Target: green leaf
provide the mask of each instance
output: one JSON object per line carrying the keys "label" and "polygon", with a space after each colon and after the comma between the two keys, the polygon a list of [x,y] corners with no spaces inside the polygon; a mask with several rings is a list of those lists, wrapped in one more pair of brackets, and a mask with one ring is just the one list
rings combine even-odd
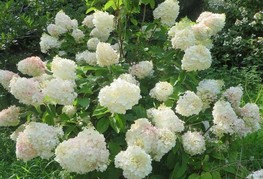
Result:
{"label": "green leaf", "polygon": [[90,99],[85,97],[83,98],[77,98],[77,104],[85,108],[88,108],[90,104]]}
{"label": "green leaf", "polygon": [[195,173],[191,174],[188,178],[189,179],[200,179],[200,175],[199,175]]}
{"label": "green leaf", "polygon": [[213,178],[214,179],[221,179],[221,177],[220,173],[216,171],[217,172],[213,172],[211,173]]}
{"label": "green leaf", "polygon": [[98,105],[93,112],[92,116],[100,118],[100,117],[109,112],[107,108],[105,107],[101,107],[103,106]]}
{"label": "green leaf", "polygon": [[138,21],[136,19],[132,18],[130,19],[133,25],[137,26],[138,25]]}
{"label": "green leaf", "polygon": [[120,133],[120,129],[117,123],[116,118],[112,117],[110,117],[109,121],[110,119],[110,124],[113,129],[116,133]]}
{"label": "green leaf", "polygon": [[200,179],[213,179],[213,178],[210,172],[202,172]]}
{"label": "green leaf", "polygon": [[104,8],[103,8],[105,11],[111,7],[114,9],[112,10],[116,10],[117,8],[115,3],[114,0],[109,0],[104,6]]}
{"label": "green leaf", "polygon": [[104,133],[108,128],[110,123],[109,119],[103,118],[101,118],[97,123],[96,128],[100,133]]}

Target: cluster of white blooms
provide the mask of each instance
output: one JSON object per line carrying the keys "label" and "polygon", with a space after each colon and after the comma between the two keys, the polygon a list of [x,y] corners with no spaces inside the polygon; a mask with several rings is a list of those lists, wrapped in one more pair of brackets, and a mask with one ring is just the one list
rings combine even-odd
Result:
{"label": "cluster of white blooms", "polygon": [[130,129],[126,132],[126,137],[125,139],[129,147],[130,146],[137,146],[141,148],[146,152],[150,154],[154,147],[155,143],[157,140],[157,129],[145,118],[139,118],[141,119],[137,119],[134,124],[132,124]]}
{"label": "cluster of white blooms", "polygon": [[135,77],[130,74],[126,73],[122,74],[117,78],[119,78],[128,82],[136,85],[139,86],[139,82],[135,79]]}
{"label": "cluster of white blooms", "polygon": [[98,40],[100,39],[93,37],[95,38],[90,38],[87,43],[87,47],[89,50],[96,51],[97,46],[100,41]]}
{"label": "cluster of white blooms", "polygon": [[38,81],[32,78],[27,79],[27,78],[14,77],[10,82],[10,91],[12,95],[16,98],[22,103],[29,105],[40,105],[42,102],[43,104],[43,93],[41,92],[40,85]]}
{"label": "cluster of white blooms", "polygon": [[246,179],[262,179],[263,177],[263,169],[259,169],[261,170],[255,171],[253,172],[246,177]]}
{"label": "cluster of white blooms", "polygon": [[210,34],[213,35],[214,35],[220,31],[221,31],[225,24],[225,14],[220,14],[208,12],[204,12],[200,14],[200,15],[196,21],[200,23],[202,23],[209,28],[210,28]]}
{"label": "cluster of white blooms", "polygon": [[[94,24],[95,28],[91,31],[90,35],[95,37],[102,41],[106,41],[110,35],[110,34],[114,29],[114,16],[107,13],[108,12],[97,11],[93,14],[92,23]],[[86,19],[85,23],[86,22],[85,24],[88,24]]]}
{"label": "cluster of white blooms", "polygon": [[89,28],[93,28],[94,27],[93,20],[93,14],[91,15],[87,15],[84,19],[82,23],[84,25],[88,27]]}
{"label": "cluster of white blooms", "polygon": [[226,90],[223,94],[235,109],[239,107],[240,103],[243,93],[243,88],[240,86],[236,86],[238,87],[231,87]]}
{"label": "cluster of white blooms", "polygon": [[61,11],[58,12],[55,17],[55,24],[60,27],[64,29],[70,30],[72,29],[76,29],[78,27],[78,23],[77,20],[73,19],[73,20],[61,10]]}
{"label": "cluster of white blooms", "polygon": [[213,125],[212,129],[213,133],[214,133],[218,136],[222,136],[222,134],[227,134],[225,133],[232,134],[236,131],[235,130],[234,126],[237,121],[239,121],[238,118],[238,117],[231,106],[232,105],[228,102],[224,101],[217,101],[214,106],[212,111],[214,127]]}
{"label": "cluster of white blooms", "polygon": [[150,174],[152,170],[151,161],[151,157],[143,150],[139,147],[135,146],[129,146],[125,151],[121,151],[120,153],[116,155],[115,160],[115,165],[117,168],[121,168],[123,170],[123,174],[125,178],[130,179],[141,179],[145,177]]}
{"label": "cluster of white blooms", "polygon": [[62,113],[66,114],[67,116],[72,117],[77,111],[76,107],[72,105],[65,105],[62,109]]}
{"label": "cluster of white blooms", "polygon": [[196,45],[190,47],[185,50],[185,53],[182,60],[182,69],[186,70],[187,71],[197,71],[204,70],[210,67],[212,62],[212,59],[210,51],[204,46],[202,45]]}
{"label": "cluster of white blooms", "polygon": [[16,106],[11,106],[6,109],[2,110],[0,113],[0,126],[14,126],[18,125],[20,121],[19,122],[20,108]]}
{"label": "cluster of white blooms", "polygon": [[150,123],[147,118],[141,118],[136,120],[134,124],[132,124],[130,129],[127,131],[126,136],[126,141],[129,147],[130,146],[137,146],[143,149],[144,151],[152,156],[153,160],[160,161],[160,160],[163,156],[164,155],[174,147],[176,142],[176,135],[171,131],[167,128],[157,128]]}
{"label": "cluster of white blooms", "polygon": [[187,48],[192,46],[195,45],[195,41],[196,41],[194,33],[191,28],[185,28],[185,29],[178,31],[175,35],[171,40],[171,41],[173,48],[177,49],[186,50]]}
{"label": "cluster of white blooms", "polygon": [[178,118],[172,109],[168,107],[164,106],[160,106],[158,109],[152,108],[147,110],[147,116],[152,119],[152,120],[157,128],[166,128],[173,132],[182,132],[184,129],[184,122]]}
{"label": "cluster of white blooms", "polygon": [[54,57],[52,62],[51,63],[51,68],[54,77],[59,78],[65,80],[75,80],[76,78],[76,68],[77,66],[75,62],[71,60],[63,58],[57,56],[55,57]]}
{"label": "cluster of white blooms", "polygon": [[163,156],[168,152],[175,146],[177,137],[176,136],[173,132],[168,129],[164,128],[157,130],[157,139],[152,152],[151,155],[153,156],[153,160],[158,161],[160,161]]}
{"label": "cluster of white blooms", "polygon": [[101,42],[99,42],[97,46],[96,51],[97,64],[102,67],[109,66],[115,64],[117,64],[119,61],[119,57],[120,57],[118,53],[112,48],[110,44]]}
{"label": "cluster of white blooms", "polygon": [[168,26],[170,26],[174,25],[175,21],[178,16],[179,12],[179,8],[180,8],[177,0],[165,0],[163,3],[159,4],[157,8],[155,9],[154,9],[153,13],[154,19],[160,19],[162,24],[164,24]]}
{"label": "cluster of white blooms", "polygon": [[46,82],[45,86],[43,89],[43,94],[44,94],[46,98],[46,102],[47,102],[64,105],[72,105],[74,101],[77,96],[77,94],[74,90],[75,85],[76,84],[71,81],[67,80],[63,80],[59,78],[55,78],[51,80]]}
{"label": "cluster of white blooms", "polygon": [[66,33],[67,31],[68,30],[64,28],[55,24],[50,24],[47,26],[47,30],[50,35],[57,38],[58,37],[62,34]]}
{"label": "cluster of white blooms", "polygon": [[192,156],[194,155],[201,154],[206,150],[205,141],[204,136],[203,136],[198,132],[194,132],[189,131],[182,135],[182,142],[184,150]]}
{"label": "cluster of white blooms", "polygon": [[203,104],[201,99],[193,92],[189,91],[186,91],[183,96],[180,96],[178,101],[177,102],[176,108],[176,112],[184,116],[188,116],[187,117],[195,114],[199,114],[199,113],[202,109]]}
{"label": "cluster of white blooms", "polygon": [[47,124],[35,122],[30,122],[25,128],[23,132],[19,132],[18,136],[16,140],[16,152],[17,158],[27,161],[38,156],[39,156],[44,159],[49,159],[53,154],[52,150],[56,147],[59,142],[59,137],[63,135],[63,132],[61,127],[55,127],[47,125]]}
{"label": "cluster of white blooms", "polygon": [[45,53],[49,52],[47,51],[53,48],[60,48],[61,44],[63,43],[61,42],[55,37],[53,37],[49,35],[44,33],[41,38],[40,40],[40,44],[41,52]]}
{"label": "cluster of white blooms", "polygon": [[206,109],[211,106],[210,105],[211,103],[216,101],[218,94],[220,94],[222,88],[224,84],[225,83],[221,80],[214,80],[206,79],[201,81],[200,81],[197,87],[197,96],[202,100],[203,104],[203,109]]}
{"label": "cluster of white blooms", "polygon": [[6,90],[10,91],[10,82],[13,77],[18,77],[18,76],[17,74],[7,70],[0,70],[0,83]]}
{"label": "cluster of white blooms", "polygon": [[150,91],[149,95],[153,98],[157,99],[157,100],[162,102],[163,101],[169,100],[168,99],[168,97],[173,94],[173,87],[170,83],[166,82],[160,82],[156,83],[154,88],[150,90]]}
{"label": "cluster of white blooms", "polygon": [[44,62],[38,57],[36,56],[31,56],[33,57],[29,57],[19,62],[17,65],[18,70],[22,73],[27,75],[34,76],[39,76],[45,73],[45,70],[46,66]]}
{"label": "cluster of white blooms", "polygon": [[73,29],[72,33],[71,34],[73,38],[74,38],[77,43],[81,42],[81,39],[82,41],[85,36],[85,34],[79,29]]}
{"label": "cluster of white blooms", "polygon": [[260,125],[259,123],[261,119],[260,115],[259,108],[256,104],[252,103],[247,103],[244,107],[240,108],[240,114],[246,125],[246,129],[247,128],[249,132],[254,132],[260,129]]}
{"label": "cluster of white blooms", "polygon": [[143,79],[144,78],[152,75],[154,71],[153,70],[153,65],[152,61],[142,61],[137,64],[132,65],[129,69],[129,73],[135,76],[140,79]]}
{"label": "cluster of white blooms", "polygon": [[96,53],[95,52],[91,52],[87,50],[85,50],[85,51],[77,53],[75,58],[76,58],[77,63],[80,64],[88,64],[94,66],[98,63],[97,62]]}
{"label": "cluster of white blooms", "polygon": [[138,102],[141,97],[140,92],[140,88],[136,85],[128,82],[119,78],[114,81],[108,86],[103,87],[100,91],[98,96],[100,105],[107,107],[110,111],[110,112],[115,113],[125,114],[127,109],[131,109],[134,105],[138,104]]}
{"label": "cluster of white blooms", "polygon": [[109,158],[109,152],[106,147],[105,137],[97,131],[92,128],[86,128],[81,132],[74,138],[69,139],[59,144],[55,150],[55,155],[56,155],[55,159],[62,167],[64,169],[70,172],[75,172],[81,174],[90,172],[94,170],[101,171],[105,171],[107,167]]}

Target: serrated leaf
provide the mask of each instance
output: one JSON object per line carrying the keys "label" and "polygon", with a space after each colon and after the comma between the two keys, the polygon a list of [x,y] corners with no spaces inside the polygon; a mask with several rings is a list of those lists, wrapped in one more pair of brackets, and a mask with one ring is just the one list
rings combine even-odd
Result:
{"label": "serrated leaf", "polygon": [[93,112],[92,116],[95,117],[102,117],[100,116],[104,115],[109,112],[107,108],[105,107],[101,107],[103,106],[98,105]]}

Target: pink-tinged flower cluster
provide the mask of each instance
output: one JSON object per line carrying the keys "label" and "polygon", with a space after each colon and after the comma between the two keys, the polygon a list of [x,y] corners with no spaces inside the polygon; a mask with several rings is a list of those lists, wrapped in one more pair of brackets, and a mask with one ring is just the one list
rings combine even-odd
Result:
{"label": "pink-tinged flower cluster", "polygon": [[14,77],[10,82],[10,90],[11,94],[21,102],[27,105],[39,105],[43,103],[43,98],[44,96],[42,92],[41,93],[40,85],[38,81],[32,78],[26,78]]}
{"label": "pink-tinged flower cluster", "polygon": [[40,58],[36,56],[31,56],[33,57],[29,57],[19,62],[17,65],[18,70],[22,73],[31,76],[39,76],[45,73],[46,66],[45,64]]}
{"label": "pink-tinged flower cluster", "polygon": [[22,159],[23,161],[27,161],[39,156],[44,159],[48,159],[53,155],[53,151],[58,144],[59,143],[59,139],[63,134],[62,128],[58,127],[49,126],[49,125],[42,123],[34,122],[30,122],[30,123],[26,125],[25,129],[21,132],[18,133],[18,137],[16,139],[16,155],[18,159]]}
{"label": "pink-tinged flower cluster", "polygon": [[9,108],[5,109],[0,112],[0,126],[14,126],[18,125],[20,121],[19,118],[20,112],[20,108],[16,106],[10,106]]}
{"label": "pink-tinged flower cluster", "polygon": [[19,77],[17,74],[7,70],[0,70],[0,83],[6,90],[10,91],[10,82],[13,77]]}

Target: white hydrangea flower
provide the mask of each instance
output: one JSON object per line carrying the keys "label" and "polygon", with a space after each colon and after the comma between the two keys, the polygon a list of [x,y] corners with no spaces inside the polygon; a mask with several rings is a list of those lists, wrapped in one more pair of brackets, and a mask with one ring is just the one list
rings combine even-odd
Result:
{"label": "white hydrangea flower", "polygon": [[37,153],[36,149],[34,149],[27,136],[23,132],[19,132],[19,134],[16,140],[17,140],[16,145],[16,157],[19,159],[21,159],[26,162],[36,157],[37,157]]}
{"label": "white hydrangea flower", "polygon": [[168,97],[173,94],[173,87],[170,83],[166,82],[160,82],[156,83],[154,88],[150,90],[150,91],[149,95],[153,98],[157,99],[157,100],[162,102],[168,100]]}
{"label": "white hydrangea flower", "polygon": [[109,66],[115,64],[117,64],[119,61],[119,54],[117,54],[115,50],[111,47],[111,45],[107,43],[99,42],[97,46],[96,51],[97,64],[102,67]]}
{"label": "white hydrangea flower", "polygon": [[95,28],[90,32],[90,36],[97,38],[102,42],[106,42],[108,39],[110,35],[110,32],[106,30],[105,29],[101,30],[97,28]]}
{"label": "white hydrangea flower", "polygon": [[77,66],[75,62],[71,60],[65,58],[61,58],[61,57],[55,56],[53,59],[52,63],[51,61],[51,71],[53,72],[53,76],[59,78],[63,79],[64,80],[75,80],[76,78],[76,68]]}
{"label": "white hydrangea flower", "polygon": [[67,116],[72,117],[77,111],[76,107],[72,105],[65,105],[62,109],[62,113],[66,114]]}
{"label": "white hydrangea flower", "polygon": [[49,159],[53,154],[52,150],[53,151],[59,142],[59,137],[63,135],[63,132],[61,127],[55,127],[47,125],[47,124],[35,122],[31,122],[26,126],[24,131],[19,133],[16,142],[16,150],[17,158],[27,161],[38,156],[39,156],[44,159]]}
{"label": "white hydrangea flower", "polygon": [[58,37],[62,34],[66,33],[67,31],[68,30],[64,28],[55,24],[50,24],[47,26],[47,30],[50,35],[54,37]]}
{"label": "white hydrangea flower", "polygon": [[93,15],[93,19],[92,21],[94,25],[99,31],[103,31],[112,32],[114,29],[114,16],[109,14],[110,13],[100,11],[96,11]]}
{"label": "white hydrangea flower", "polygon": [[117,78],[119,78],[128,82],[136,85],[139,86],[139,82],[135,79],[135,77],[130,74],[126,73],[122,74]]}
{"label": "white hydrangea flower", "polygon": [[97,62],[96,53],[95,52],[91,52],[87,50],[86,51],[80,52],[76,54],[76,57],[75,57],[78,64],[88,64],[94,66],[98,63]]}
{"label": "white hydrangea flower", "polygon": [[199,23],[195,24],[192,26],[191,27],[196,39],[201,40],[207,39],[211,37],[212,33],[211,35],[211,29],[203,23]]}
{"label": "white hydrangea flower", "polygon": [[223,96],[227,98],[227,99],[232,105],[236,110],[240,105],[241,99],[243,95],[243,88],[241,86],[237,86],[235,87],[231,87],[226,90],[223,94]]}
{"label": "white hydrangea flower", "polygon": [[81,132],[74,138],[69,139],[59,144],[55,151],[55,155],[56,155],[55,159],[62,167],[64,169],[70,172],[75,172],[80,174],[84,174],[90,172],[94,170],[101,171],[105,171],[107,167],[109,158],[109,152],[106,147],[105,137],[97,131],[92,128],[87,128],[89,129],[85,129]]}
{"label": "white hydrangea flower", "polygon": [[0,114],[0,126],[16,126],[18,125],[20,121],[19,118],[20,112],[20,108],[16,106],[13,105],[13,106],[8,107],[8,108],[1,111]]}
{"label": "white hydrangea flower", "polygon": [[17,139],[19,135],[19,133],[23,132],[25,130],[26,124],[23,124],[19,126],[10,136],[10,137],[13,141],[17,141]]}
{"label": "white hydrangea flower", "polygon": [[191,28],[186,28],[186,29],[178,31],[171,40],[173,48],[176,49],[186,50],[188,48],[194,45],[195,45],[196,40],[195,37],[194,33]]}
{"label": "white hydrangea flower", "polygon": [[205,138],[200,133],[195,131],[196,132],[193,132],[189,131],[182,135],[182,139],[183,147],[186,152],[192,156],[194,155],[201,154],[206,150],[205,142]]}
{"label": "white hydrangea flower", "polygon": [[41,52],[43,53],[47,53],[50,49],[55,48],[60,48],[60,47],[62,43],[62,42],[59,41],[58,38],[50,36],[50,35],[44,33],[43,35],[42,33],[42,36],[40,40],[40,44]]}
{"label": "white hydrangea flower", "polygon": [[12,95],[16,98],[22,103],[29,105],[39,105],[43,103],[43,93],[41,92],[40,85],[38,81],[32,78],[28,79],[26,78],[14,77],[10,82],[10,91]]}
{"label": "white hydrangea flower", "polygon": [[125,114],[127,109],[131,109],[134,105],[138,104],[138,102],[141,97],[140,93],[140,89],[137,85],[133,84],[121,79],[117,79],[108,86],[103,87],[100,91],[98,96],[100,105],[101,105],[108,108],[110,112],[115,113]]}
{"label": "white hydrangea flower", "polygon": [[196,45],[190,47],[185,50],[185,53],[183,57],[182,64],[182,69],[188,71],[197,71],[204,70],[210,67],[212,62],[212,57],[210,52],[205,46],[201,45]]}
{"label": "white hydrangea flower", "polygon": [[38,57],[36,56],[32,56],[20,61],[17,65],[18,70],[22,73],[25,74],[32,76],[39,76],[45,73],[46,66],[44,62]]}
{"label": "white hydrangea flower", "polygon": [[132,65],[129,69],[129,73],[135,76],[140,79],[143,79],[144,78],[152,75],[154,71],[153,70],[153,65],[152,61],[142,61],[137,64]]}
{"label": "white hydrangea flower", "polygon": [[238,118],[232,107],[230,103],[225,101],[217,101],[214,106],[213,109],[212,113],[213,117],[213,121],[214,125],[212,129],[212,132],[216,134],[216,135],[220,137],[221,136],[224,134],[229,134],[231,135],[235,133],[236,132],[234,128],[235,122],[238,122]]}
{"label": "white hydrangea flower", "polygon": [[89,50],[96,51],[97,46],[99,42],[100,42],[98,38],[94,37],[95,38],[90,38],[87,43],[87,46]]}
{"label": "white hydrangea flower", "polygon": [[170,26],[174,25],[175,21],[178,16],[179,12],[179,8],[180,8],[177,0],[165,0],[165,1],[158,5],[158,6],[153,12],[154,19],[160,19],[162,24],[164,24],[168,26]]}
{"label": "white hydrangea flower", "polygon": [[247,103],[244,107],[240,108],[240,114],[244,121],[246,125],[246,128],[248,128],[249,132],[254,132],[260,129],[261,128],[259,123],[261,119],[260,114],[259,108],[256,104],[252,103]]}
{"label": "white hydrangea flower", "polygon": [[59,78],[56,78],[49,81],[47,81],[45,86],[43,89],[43,93],[45,96],[46,102],[47,102],[64,105],[72,105],[74,101],[77,96],[77,94],[74,90],[75,85],[76,84],[71,81],[67,80],[63,80]]}
{"label": "white hydrangea flower", "polygon": [[172,131],[173,132],[182,132],[184,129],[184,122],[178,118],[172,109],[168,107],[164,106],[160,106],[158,109],[152,108],[147,110],[147,116],[152,119],[154,123],[157,128],[166,128]]}
{"label": "white hydrangea flower", "polygon": [[123,174],[125,178],[130,179],[140,179],[145,177],[150,174],[152,170],[151,161],[151,157],[143,150],[139,147],[135,146],[130,146],[124,151],[122,151],[116,155],[115,160],[115,167],[120,168],[123,170]]}
{"label": "white hydrangea flower", "polygon": [[221,80],[214,80],[207,79],[200,81],[197,87],[197,97],[198,95],[201,99],[203,103],[203,109],[205,109],[209,108],[211,103],[215,101],[216,101],[218,94],[220,94],[222,88],[224,84],[225,83]]}
{"label": "white hydrangea flower", "polygon": [[152,151],[157,140],[157,129],[145,118],[139,118],[141,119],[137,119],[134,124],[132,124],[130,129],[126,132],[126,137],[125,139],[129,147],[130,146],[137,146],[141,148],[150,155]]}
{"label": "white hydrangea flower", "polygon": [[83,40],[85,36],[85,34],[83,33],[84,32],[79,29],[74,29],[71,34],[71,35],[75,40],[77,43],[81,42],[81,40]]}
{"label": "white hydrangea flower", "polygon": [[58,12],[55,17],[55,24],[58,26],[62,27],[64,29],[70,30],[75,28],[79,25],[78,24],[76,20],[71,20],[71,18],[67,15],[66,15],[62,10]]}
{"label": "white hydrangea flower", "polygon": [[246,179],[262,179],[263,177],[263,169],[259,169],[261,170],[255,171],[253,172],[246,177]]}
{"label": "white hydrangea flower", "polygon": [[170,28],[168,32],[168,36],[171,38],[175,36],[175,35],[181,31],[185,30],[186,29],[191,29],[194,24],[192,21],[186,18],[183,19],[179,21],[180,22],[175,23],[175,25]]}
{"label": "white hydrangea flower", "polygon": [[87,15],[84,19],[82,23],[84,25],[88,27],[89,28],[93,28],[94,27],[93,20],[93,15]]}
{"label": "white hydrangea flower", "polygon": [[177,100],[176,112],[184,116],[188,116],[186,117],[196,114],[197,116],[202,109],[203,104],[201,99],[193,92],[189,91],[186,91],[183,96],[180,96],[178,102]]}
{"label": "white hydrangea flower", "polygon": [[10,91],[10,82],[13,77],[19,77],[17,74],[11,71],[5,70],[0,70],[0,83],[6,90]]}
{"label": "white hydrangea flower", "polygon": [[176,136],[173,132],[166,128],[162,128],[157,130],[157,140],[155,142],[154,148],[152,152],[153,160],[158,161],[160,161],[163,156],[168,152],[175,146],[177,137]]}
{"label": "white hydrangea flower", "polygon": [[203,12],[203,14],[202,12],[196,21],[200,23],[202,23],[211,29],[210,35],[214,35],[223,29],[223,28],[225,24],[225,18],[226,18],[225,14],[220,14],[208,12]]}

